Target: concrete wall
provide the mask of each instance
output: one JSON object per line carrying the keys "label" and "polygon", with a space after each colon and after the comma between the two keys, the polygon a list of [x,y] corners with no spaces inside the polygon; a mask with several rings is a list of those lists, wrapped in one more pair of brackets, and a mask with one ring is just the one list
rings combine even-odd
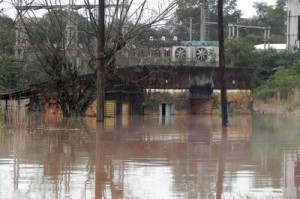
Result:
{"label": "concrete wall", "polygon": [[300,48],[299,41],[299,28],[300,8],[300,4],[299,0],[288,0],[288,5],[287,24],[287,49],[294,50],[298,49]]}

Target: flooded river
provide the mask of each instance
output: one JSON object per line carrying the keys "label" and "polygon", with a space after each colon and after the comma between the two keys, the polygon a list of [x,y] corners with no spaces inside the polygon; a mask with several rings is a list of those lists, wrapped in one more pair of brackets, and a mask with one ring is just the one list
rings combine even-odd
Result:
{"label": "flooded river", "polygon": [[230,117],[230,126],[226,129],[221,129],[221,119],[217,117],[191,116],[174,116],[169,118],[151,117],[130,117],[106,118],[104,124],[97,124],[94,118],[64,119],[53,115],[45,116],[33,113],[29,114],[25,110],[20,112],[0,113],[0,198],[51,198],[66,198],[79,199],[83,198],[134,199],[183,199],[228,198],[298,198],[300,182],[300,121],[291,117],[260,115]]}

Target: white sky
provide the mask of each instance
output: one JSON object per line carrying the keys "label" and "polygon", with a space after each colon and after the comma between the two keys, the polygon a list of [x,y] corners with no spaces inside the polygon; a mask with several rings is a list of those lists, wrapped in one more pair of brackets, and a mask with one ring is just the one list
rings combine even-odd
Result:
{"label": "white sky", "polygon": [[254,8],[253,7],[253,3],[256,2],[267,2],[268,5],[274,5],[276,4],[276,0],[237,0],[237,9],[243,10],[242,11],[244,19],[245,18],[249,18],[255,15],[256,13]]}
{"label": "white sky", "polygon": [[[255,9],[253,7],[253,3],[256,2],[267,2],[269,6],[270,5],[275,5],[276,1],[277,0],[237,0],[237,8],[241,10],[242,10],[243,15],[243,17],[248,18],[249,18],[255,15]],[[11,12],[15,10],[11,7],[13,6],[7,6],[7,4],[3,3],[0,7],[4,7],[4,9],[6,12],[7,13],[13,13]],[[78,1],[80,0],[76,0],[74,1]]]}

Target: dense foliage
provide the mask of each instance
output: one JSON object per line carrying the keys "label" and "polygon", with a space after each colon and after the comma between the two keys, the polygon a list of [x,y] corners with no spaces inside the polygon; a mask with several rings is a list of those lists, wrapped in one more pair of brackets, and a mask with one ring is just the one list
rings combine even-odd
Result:
{"label": "dense foliage", "polygon": [[[267,5],[267,1],[258,3],[259,2],[255,2],[253,6],[256,11],[256,16],[246,19],[243,18],[239,20],[239,24],[251,26],[270,27],[271,29],[271,34],[270,43],[285,43],[286,39],[286,31],[287,9],[287,0],[277,0],[276,4],[275,6]],[[264,39],[264,32],[254,29],[240,29],[240,36],[245,40],[253,44],[254,45],[263,43]]]}
{"label": "dense foliage", "polygon": [[13,66],[13,59],[10,58],[6,56],[0,56],[0,90],[1,92],[5,92],[8,90],[17,86],[17,76],[18,74],[16,68],[10,66]]}
{"label": "dense foliage", "polygon": [[255,54],[253,51],[255,50],[253,45],[249,44],[244,41],[240,39],[233,39],[229,40],[225,40],[225,57],[226,67],[243,67],[254,68],[256,63],[255,58]]}
{"label": "dense foliage", "polygon": [[32,62],[33,60],[29,58],[21,62],[17,62],[14,57],[15,49],[15,21],[8,16],[4,15],[0,15],[0,75],[0,92],[7,92],[20,89],[27,88],[31,83],[35,83],[40,81],[42,77],[42,72],[36,68],[36,64]]}
{"label": "dense foliage", "polygon": [[16,62],[14,57],[12,56],[0,55],[0,92],[6,93],[9,92],[17,90],[27,89],[31,84],[36,83],[42,82],[46,80],[46,75],[37,67],[36,62],[31,62],[29,58],[26,62]]}
{"label": "dense foliage", "polygon": [[279,52],[273,49],[268,49],[270,50],[266,50],[260,51],[255,53],[256,71],[255,83],[257,87],[258,86],[264,84],[269,78],[272,75],[276,72],[282,69],[285,69],[293,65],[293,63],[299,59],[299,55],[288,51],[281,51]]}
{"label": "dense foliage", "polygon": [[241,39],[231,39],[225,41],[225,57],[226,67],[244,67],[253,68],[255,72],[254,75],[255,87],[262,85],[273,75],[278,71],[291,67],[296,61],[300,59],[299,54],[290,52],[286,50],[278,51],[274,49],[262,50],[255,50],[254,46]]}
{"label": "dense foliage", "polygon": [[292,67],[280,70],[279,70],[272,75],[266,82],[266,83],[261,86],[259,86],[255,91],[257,100],[258,99],[268,99],[276,97],[276,98],[285,99],[289,99],[289,97],[293,95],[296,90],[297,92],[300,88],[300,63],[298,60]]}
{"label": "dense foliage", "polygon": [[8,55],[13,55],[14,51],[15,38],[15,34],[14,21],[9,17],[5,15],[0,15],[0,54],[10,56]]}

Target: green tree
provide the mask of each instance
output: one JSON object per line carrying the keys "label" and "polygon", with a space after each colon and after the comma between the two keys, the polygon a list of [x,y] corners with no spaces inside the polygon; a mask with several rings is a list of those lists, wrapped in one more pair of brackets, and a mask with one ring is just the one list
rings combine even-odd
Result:
{"label": "green tree", "polygon": [[[249,19],[240,20],[240,24],[252,26],[256,26],[269,27],[271,28],[271,34],[270,43],[285,43],[286,37],[286,24],[285,24],[287,16],[287,0],[277,0],[276,5],[274,6],[270,6],[265,2],[258,3],[258,2],[254,3],[253,7],[255,8],[256,12],[256,16]],[[248,41],[251,41],[253,45],[263,43],[264,39],[264,33],[265,32],[251,29],[245,29],[240,31],[241,37]]]}
{"label": "green tree", "polygon": [[12,91],[17,90],[27,89],[31,84],[45,81],[46,76],[43,73],[37,66],[37,62],[30,62],[30,60],[27,60],[21,63],[16,62],[15,58],[13,56],[1,55],[0,56],[0,92],[8,92]]}
{"label": "green tree", "polygon": [[289,68],[279,70],[272,75],[270,77],[265,83],[265,84],[255,89],[255,94],[258,99],[266,99],[270,97],[274,97],[278,93],[280,93],[280,97],[283,99],[288,99],[288,98],[295,90],[299,90],[300,88],[300,62],[298,61],[299,62],[295,62],[293,66]]}
{"label": "green tree", "polygon": [[253,45],[248,44],[242,40],[240,39],[232,39],[230,40],[226,40],[225,43],[225,58],[226,66],[229,67],[245,67],[254,68],[255,66],[255,58],[254,49]]}
{"label": "green tree", "polygon": [[15,36],[14,27],[14,22],[12,19],[5,15],[0,15],[0,54],[5,55],[13,55],[14,53]]}
{"label": "green tree", "polygon": [[270,50],[257,51],[255,54],[256,61],[255,86],[259,86],[265,84],[270,77],[278,71],[289,68],[290,67],[298,60],[299,60],[299,55],[297,54],[291,53],[288,51],[283,51],[279,52],[273,49],[268,49]]}
{"label": "green tree", "polygon": [[5,92],[13,89],[17,87],[17,76],[18,74],[16,68],[10,67],[14,65],[14,60],[11,58],[10,57],[1,55],[0,58],[0,90],[1,92]]}

